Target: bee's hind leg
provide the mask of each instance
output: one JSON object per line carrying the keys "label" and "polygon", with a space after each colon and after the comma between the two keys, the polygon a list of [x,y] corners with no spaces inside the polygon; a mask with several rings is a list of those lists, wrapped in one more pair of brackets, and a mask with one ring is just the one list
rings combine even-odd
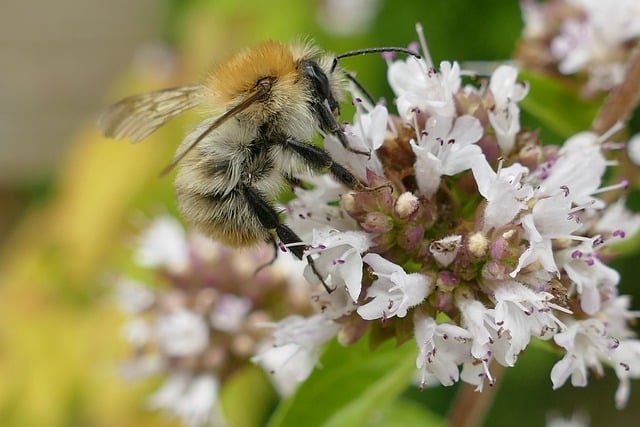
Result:
{"label": "bee's hind leg", "polygon": [[[301,261],[304,257],[304,253],[307,247],[293,230],[281,222],[278,213],[275,209],[264,197],[259,191],[251,187],[247,186],[242,189],[249,206],[263,227],[271,232],[274,231],[284,246]],[[306,259],[312,270],[323,286],[329,293],[334,290],[327,285],[324,279],[320,274],[311,255],[307,255]],[[274,247],[274,257],[268,265],[274,262],[277,256],[278,245],[274,237],[272,240]]]}
{"label": "bee's hind leg", "polygon": [[279,245],[278,244],[274,238],[272,238],[268,240],[272,244],[274,252],[272,257],[268,262],[264,263],[257,268],[254,272],[254,276],[258,275],[259,272],[265,268],[266,268],[274,264],[278,256],[279,249]]}
{"label": "bee's hind leg", "polygon": [[[257,189],[248,186],[244,186],[242,191],[250,209],[263,227],[271,233],[275,232],[276,235],[289,251],[293,253],[298,259],[302,260],[306,247],[297,234],[286,225],[280,221],[279,213],[275,209]],[[274,246],[277,252],[278,245],[273,237]]]}

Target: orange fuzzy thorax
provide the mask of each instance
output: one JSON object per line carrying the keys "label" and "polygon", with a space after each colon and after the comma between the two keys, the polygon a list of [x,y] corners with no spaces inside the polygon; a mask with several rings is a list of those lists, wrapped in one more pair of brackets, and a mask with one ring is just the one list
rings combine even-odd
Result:
{"label": "orange fuzzy thorax", "polygon": [[287,45],[274,41],[267,41],[253,48],[243,51],[217,67],[208,81],[208,85],[214,96],[214,101],[220,105],[224,105],[233,101],[255,87],[258,80],[265,77],[275,77],[279,79],[295,78],[297,64],[291,48]]}

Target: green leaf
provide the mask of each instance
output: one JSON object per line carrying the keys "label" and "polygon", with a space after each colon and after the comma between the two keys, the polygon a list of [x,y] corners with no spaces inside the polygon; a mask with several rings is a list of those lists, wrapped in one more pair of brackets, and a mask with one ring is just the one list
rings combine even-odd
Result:
{"label": "green leaf", "polygon": [[416,402],[401,398],[397,400],[386,410],[381,418],[375,420],[369,427],[445,427],[448,423],[443,419],[441,415],[433,413],[424,406]]}
{"label": "green leaf", "polygon": [[537,119],[546,127],[565,138],[578,132],[588,130],[600,106],[600,102],[588,102],[581,98],[578,92],[571,89],[552,78],[521,70],[519,78],[530,83],[530,92],[520,104],[522,109]]}
{"label": "green leaf", "polygon": [[276,394],[262,370],[254,365],[248,365],[225,381],[221,394],[221,399],[223,408],[224,416],[230,426],[235,427],[254,427],[261,426],[266,418],[268,413],[274,406],[277,400]]}
{"label": "green leaf", "polygon": [[325,352],[320,365],[308,380],[303,383],[295,395],[283,402],[276,410],[268,426],[275,427],[321,426],[326,427],[351,427],[371,424],[370,420],[380,417],[382,413],[408,385],[415,370],[416,347],[410,343],[397,347],[390,341],[370,352],[366,337],[356,344],[345,348],[334,342]]}

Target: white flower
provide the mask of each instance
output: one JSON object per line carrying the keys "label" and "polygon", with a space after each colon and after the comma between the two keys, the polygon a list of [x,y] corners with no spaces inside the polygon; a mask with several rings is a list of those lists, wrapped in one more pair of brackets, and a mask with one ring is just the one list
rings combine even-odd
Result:
{"label": "white flower", "polygon": [[295,188],[295,198],[291,200],[287,206],[288,215],[287,222],[298,234],[304,241],[311,241],[315,231],[322,231],[326,232],[337,229],[344,231],[358,229],[356,221],[345,213],[336,203],[345,191],[345,187],[328,174],[304,177],[300,179],[313,185],[313,189],[307,190],[299,187]]}
{"label": "white flower", "polygon": [[386,319],[394,316],[403,317],[407,316],[408,309],[421,303],[431,291],[432,285],[431,280],[425,276],[417,273],[407,274],[403,268],[385,259],[378,254],[368,253],[363,259],[372,269],[377,278],[367,290],[367,299],[373,299],[357,309],[358,314],[365,320]]}
{"label": "white flower", "polygon": [[446,267],[454,261],[461,247],[462,237],[461,235],[452,235],[438,240],[432,241],[429,247],[430,252],[434,258],[441,266]]}
{"label": "white flower", "polygon": [[220,418],[221,414],[217,410],[219,387],[219,382],[213,375],[207,374],[202,374],[192,379],[189,386],[185,391],[184,395],[180,398],[175,408],[176,414],[188,427],[197,427],[218,424],[212,421]]}
{"label": "white flower", "polygon": [[617,409],[623,409],[627,404],[631,388],[630,379],[640,379],[640,342],[636,339],[628,339],[620,341],[617,347],[612,353],[610,362],[615,371],[620,382],[615,394],[615,401]]}
{"label": "white flower", "polygon": [[119,371],[124,379],[129,380],[133,380],[141,378],[147,378],[151,376],[164,373],[167,367],[166,362],[159,354],[155,353],[151,354],[144,354],[131,360],[129,360],[121,364]]}
{"label": "white flower", "polygon": [[435,379],[444,386],[451,386],[459,380],[459,365],[472,359],[470,351],[473,338],[470,332],[456,325],[445,323],[437,324],[433,318],[416,313],[414,317],[414,332],[419,351],[415,364],[421,373],[421,387]]}
{"label": "white flower", "polygon": [[156,319],[153,330],[158,344],[165,353],[169,356],[181,357],[197,355],[206,349],[209,343],[209,329],[205,320],[199,315],[189,310],[182,308],[177,308],[165,314],[161,315]]}
{"label": "white flower", "polygon": [[137,249],[135,257],[138,263],[145,267],[165,267],[174,272],[180,272],[187,268],[189,260],[189,248],[184,229],[180,223],[174,218],[167,215],[155,219],[139,239],[139,246]]}
{"label": "white flower", "polygon": [[340,287],[329,293],[324,289],[311,295],[312,300],[321,310],[323,315],[329,319],[335,320],[343,316],[346,316],[357,310],[358,305],[351,297],[347,291],[346,287]]}
{"label": "white flower", "polygon": [[460,373],[460,379],[468,384],[476,386],[474,391],[478,392],[482,392],[484,387],[485,379],[487,379],[490,385],[495,385],[495,380],[488,370],[488,362],[485,360],[480,360],[478,361],[474,360],[463,363],[462,370]]}
{"label": "white flower", "polygon": [[617,237],[622,238],[634,236],[640,229],[640,214],[633,213],[626,208],[624,199],[619,199],[608,205],[595,225],[594,231],[600,233],[614,233]]}
{"label": "white flower", "polygon": [[571,322],[564,331],[554,335],[554,341],[566,350],[565,356],[553,366],[551,373],[551,378],[554,390],[561,387],[570,376],[572,385],[579,387],[587,386],[587,368],[594,370],[598,376],[604,373],[600,358],[609,359],[616,344],[607,334],[606,327],[603,322],[593,318]]}
{"label": "white flower", "polygon": [[526,201],[532,197],[533,191],[531,186],[522,182],[523,178],[528,175],[529,169],[517,163],[505,168],[501,168],[495,173],[484,156],[478,156],[472,166],[472,171],[480,193],[488,201],[484,211],[484,219],[483,230],[487,231],[493,228],[498,228],[511,222],[520,211],[527,208]]}
{"label": "white flower", "polygon": [[337,329],[337,324],[320,314],[316,314],[307,318],[295,315],[288,317],[273,325],[275,329],[273,336],[275,345],[281,345],[293,342],[308,348],[317,347],[335,336]]}
{"label": "white flower", "polygon": [[150,396],[148,402],[150,407],[154,409],[163,409],[173,411],[179,400],[183,395],[189,384],[190,380],[190,375],[184,372],[176,372],[169,376],[169,378],[165,380],[160,389]]}
{"label": "white flower", "polygon": [[554,195],[562,191],[575,205],[582,206],[594,204],[596,200],[591,196],[599,187],[607,165],[601,150],[601,138],[593,132],[581,132],[569,138],[564,144],[557,159],[536,171],[536,175],[542,178],[536,191],[538,197]]}
{"label": "white flower", "polygon": [[640,165],[640,133],[637,133],[631,137],[627,143],[627,153],[630,160],[636,165]]}
{"label": "white flower", "polygon": [[152,335],[151,329],[146,320],[140,317],[134,317],[123,326],[123,333],[126,341],[134,347],[138,349],[145,345],[148,342]]}
{"label": "white flower", "polygon": [[320,314],[306,318],[295,316],[290,316],[271,326],[275,328],[273,336],[273,345],[263,348],[252,360],[270,374],[275,387],[281,395],[286,396],[291,394],[300,383],[307,379],[315,367],[319,359],[321,346],[338,333],[338,325]]}
{"label": "white flower", "polygon": [[577,412],[572,415],[571,418],[564,418],[557,415],[552,415],[547,418],[546,427],[589,427],[589,417],[585,413],[581,412]]}
{"label": "white flower", "polygon": [[368,32],[380,9],[380,0],[329,0],[318,4],[317,19],[323,30],[335,36],[347,37],[354,36]]}
{"label": "white flower", "polygon": [[522,16],[525,26],[523,30],[523,39],[538,38],[544,36],[546,32],[547,22],[546,16],[542,12],[536,0],[524,0],[520,2],[521,6]]}
{"label": "white flower", "polygon": [[520,256],[516,269],[510,274],[514,278],[522,268],[536,261],[540,263],[544,269],[552,273],[560,274],[554,258],[554,252],[552,246],[553,239],[570,237],[572,232],[579,228],[579,224],[571,215],[571,204],[569,199],[560,193],[552,197],[540,200],[534,205],[532,213],[525,215],[522,219],[525,237],[529,242],[529,246]]}
{"label": "white flower", "polygon": [[306,266],[304,276],[311,284],[320,285],[321,283],[316,273],[320,275],[327,286],[333,289],[345,286],[353,301],[358,301],[362,286],[362,271],[363,263],[361,254],[367,250],[371,244],[370,239],[366,233],[353,231],[343,232],[334,231],[330,232],[315,232],[312,244],[313,249],[309,252],[315,254],[314,259],[315,273],[311,265]]}
{"label": "white flower", "polygon": [[584,69],[588,70],[590,75],[589,86],[595,89],[606,90],[620,83],[624,75],[625,65],[620,61],[621,51],[625,43],[640,36],[640,25],[637,18],[640,14],[640,6],[636,0],[618,0],[614,2],[606,2],[590,0],[570,0],[581,12],[580,17],[566,20],[563,24],[559,35],[552,39],[550,47],[551,53],[559,62],[558,69],[562,74],[572,74]]}
{"label": "white flower", "polygon": [[250,299],[245,297],[241,297],[231,294],[222,294],[219,298],[214,309],[210,313],[210,322],[213,328],[225,332],[233,332],[239,330],[243,325],[247,316],[252,308],[252,303]]}
{"label": "white flower", "polygon": [[495,317],[494,310],[486,308],[481,302],[474,299],[465,292],[457,292],[455,302],[460,311],[462,319],[462,324],[470,332],[473,337],[473,342],[471,348],[471,355],[477,359],[488,360],[492,352],[490,348],[496,338],[498,328],[495,323],[494,318]]}
{"label": "white flower", "polygon": [[123,310],[129,314],[134,314],[139,313],[150,307],[155,302],[155,294],[146,286],[142,283],[132,279],[122,278],[116,284],[116,298],[119,305]]}
{"label": "white flower", "polygon": [[550,308],[558,308],[547,302],[554,297],[547,292],[536,292],[517,282],[505,282],[497,286],[494,292],[495,304],[495,324],[501,329],[501,333],[508,332],[510,338],[508,342],[509,346],[504,356],[506,366],[514,366],[518,355],[529,343],[532,336],[542,339],[548,339],[563,325],[552,312]]}
{"label": "white flower", "polygon": [[529,89],[527,84],[517,81],[518,70],[514,67],[506,65],[501,65],[492,74],[489,85],[489,89],[494,96],[495,104],[494,108],[488,113],[489,120],[495,132],[498,144],[503,154],[508,154],[514,146],[516,134],[520,131],[519,110],[518,104],[527,94]]}
{"label": "white flower", "polygon": [[363,182],[367,182],[367,168],[379,175],[383,175],[383,168],[381,163],[376,154],[376,150],[382,146],[387,130],[388,118],[389,114],[385,106],[380,105],[376,105],[372,111],[368,113],[361,113],[357,114],[353,126],[346,126],[345,133],[349,141],[350,148],[366,153],[370,153],[370,156],[352,152],[344,148],[335,136],[329,134],[325,140],[325,147],[333,159],[339,159],[341,165],[345,167]]}
{"label": "white flower", "polygon": [[619,282],[620,276],[618,272],[602,263],[593,251],[593,242],[590,240],[576,247],[569,248],[559,252],[558,257],[560,266],[564,269],[571,280],[576,286],[578,292],[581,296],[580,301],[581,309],[586,313],[591,315],[600,310],[603,297],[614,295],[616,292],[615,288]]}
{"label": "white flower", "polygon": [[482,127],[478,119],[469,115],[464,115],[454,120],[450,117],[432,116],[426,122],[425,127],[418,142],[411,141],[411,146],[417,158],[414,165],[418,186],[421,193],[426,196],[434,194],[440,184],[441,175],[455,175],[470,168],[475,158],[482,155],[480,147],[475,144],[482,136],[483,132]]}
{"label": "white flower", "polygon": [[609,298],[602,302],[601,310],[598,314],[598,317],[603,319],[606,323],[609,334],[619,339],[624,339],[631,338],[636,336],[635,331],[629,327],[629,323],[634,323],[636,318],[640,317],[640,312],[635,312],[630,310],[631,302],[631,296],[627,295],[622,295]]}
{"label": "white flower", "polygon": [[416,109],[424,113],[446,117],[455,117],[455,105],[453,96],[459,89],[461,84],[459,63],[441,62],[440,67],[440,74],[429,68],[423,59],[418,60],[412,56],[403,61],[395,61],[388,67],[388,80],[390,85],[397,97],[396,103],[399,115],[407,122],[411,122]]}
{"label": "white flower", "polygon": [[179,372],[171,375],[164,383],[160,389],[149,398],[149,404],[152,408],[165,410],[175,417],[179,418],[188,427],[212,426],[215,421],[221,421],[221,414],[217,408],[219,388],[219,382],[213,375],[205,374],[193,377],[183,372]]}

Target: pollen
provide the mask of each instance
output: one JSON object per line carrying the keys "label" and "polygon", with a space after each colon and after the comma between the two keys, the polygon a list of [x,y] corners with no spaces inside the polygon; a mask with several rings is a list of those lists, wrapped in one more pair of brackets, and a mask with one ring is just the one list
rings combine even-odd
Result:
{"label": "pollen", "polygon": [[485,235],[481,232],[477,232],[469,236],[468,243],[468,249],[475,257],[480,258],[486,255],[489,247],[489,241]]}

